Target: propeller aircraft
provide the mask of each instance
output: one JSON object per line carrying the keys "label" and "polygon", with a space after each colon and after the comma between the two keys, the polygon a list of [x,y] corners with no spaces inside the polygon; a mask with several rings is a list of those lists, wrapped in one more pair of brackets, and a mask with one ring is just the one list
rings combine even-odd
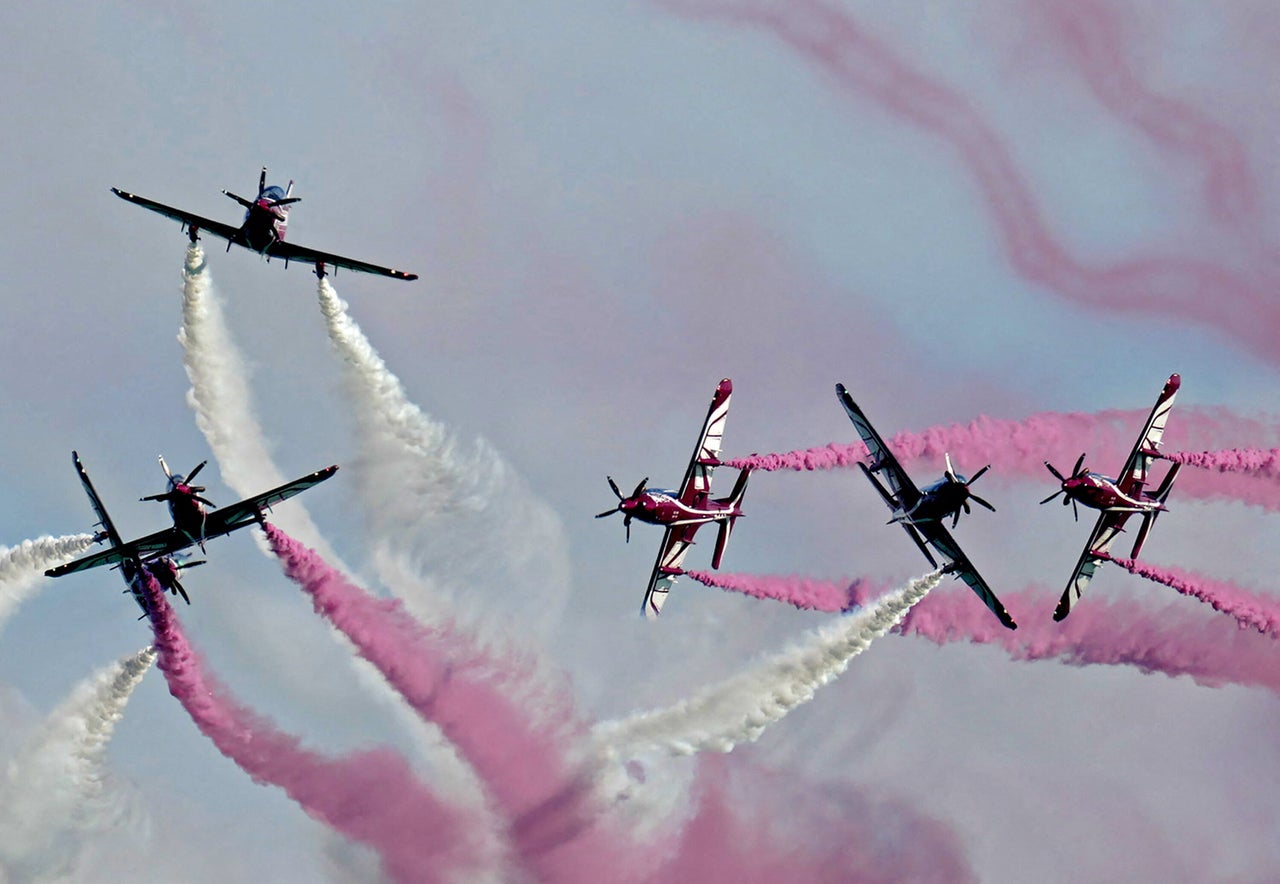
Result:
{"label": "propeller aircraft", "polygon": [[869,451],[870,465],[859,460],[859,466],[892,512],[889,524],[900,524],[934,568],[938,567],[938,556],[946,561],[943,570],[953,574],[969,586],[1007,629],[1016,629],[1017,624],[946,529],[944,522],[949,515],[955,528],[961,512],[971,513],[970,500],[994,512],[994,506],[972,492],[970,486],[990,468],[986,465],[971,478],[956,474],[948,454],[944,455],[947,469],[943,478],[919,490],[842,384],[836,384],[837,395],[847,414]]}
{"label": "propeller aircraft", "polygon": [[126,543],[122,540],[93,485],[77,453],[73,451],[73,463],[98,520],[94,542],[110,542],[106,549],[47,570],[45,576],[56,577],[105,565],[119,567],[126,583],[145,616],[148,612],[142,581],[144,570],[149,573],[169,592],[179,594],[190,604],[190,599],[179,580],[180,571],[205,562],[181,562],[177,555],[197,544],[203,552],[206,541],[264,521],[264,510],[330,478],[338,469],[336,464],[256,496],[222,508],[217,508],[200,494],[207,489],[191,483],[208,461],[202,462],[185,476],[170,471],[162,456],[159,460],[168,484],[166,492],[141,498],[145,501],[162,501],[168,504],[173,523],[172,527]]}
{"label": "propeller aircraft", "polygon": [[719,383],[714,395],[698,442],[679,490],[649,489],[647,476],[636,486],[631,495],[624,498],[611,476],[606,478],[619,503],[614,508],[597,514],[596,519],[621,513],[628,543],[632,518],[666,528],[644,597],[642,612],[651,621],[660,614],[668,593],[679,575],[683,574],[682,564],[699,528],[710,522],[717,522],[719,526],[711,567],[718,569],[737,518],[742,515],[741,505],[751,470],[741,470],[730,496],[718,499],[711,498],[712,473],[717,465],[732,391],[732,381],[726,378]]}
{"label": "propeller aircraft", "polygon": [[112,192],[122,199],[180,222],[192,243],[197,241],[202,230],[227,240],[227,252],[234,243],[259,253],[269,261],[272,257],[283,258],[286,268],[291,261],[313,265],[316,276],[325,277],[328,267],[337,267],[409,281],[418,279],[418,275],[292,244],[285,241],[290,207],[302,198],[292,196],[293,182],[283,189],[276,185],[266,186],[266,166],[261,170],[256,199],[250,200],[224,189],[222,193],[247,210],[239,227],[208,219],[113,187]]}
{"label": "propeller aircraft", "polygon": [[1143,490],[1149,482],[1149,468],[1160,456],[1158,451],[1166,423],[1180,385],[1180,376],[1175,373],[1169,377],[1118,479],[1087,470],[1085,466],[1085,453],[1078,458],[1069,476],[1065,476],[1046,460],[1044,465],[1060,483],[1060,489],[1040,502],[1045,505],[1062,494],[1063,506],[1070,504],[1078,522],[1078,504],[1102,511],[1053,615],[1055,622],[1064,619],[1078,600],[1100,565],[1111,558],[1109,549],[1131,515],[1140,514],[1143,520],[1134,542],[1130,558],[1137,559],[1157,517],[1168,509],[1164,504],[1182,465],[1174,462],[1153,494]]}

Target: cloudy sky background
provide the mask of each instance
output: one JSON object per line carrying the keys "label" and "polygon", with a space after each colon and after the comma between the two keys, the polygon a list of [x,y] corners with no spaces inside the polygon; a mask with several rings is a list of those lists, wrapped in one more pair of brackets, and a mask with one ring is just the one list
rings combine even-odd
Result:
{"label": "cloudy sky background", "polygon": [[[513,635],[570,673],[582,705],[600,719],[679,698],[823,620],[681,581],[656,627],[634,617],[661,532],[638,524],[627,547],[617,520],[591,520],[612,501],[604,481],[678,483],[716,381],[736,382],[725,452],[776,451],[854,438],[831,389],[842,380],[885,434],[978,416],[1149,406],[1170,371],[1184,375],[1179,404],[1274,415],[1278,322],[1260,294],[1276,291],[1278,14],[1267,3],[1089,2],[981,1],[959,12],[950,4],[668,2],[388,4],[360,14],[347,6],[64,4],[0,12],[10,88],[5,91],[3,297],[0,540],[87,531],[92,518],[69,462],[76,447],[126,537],[163,527],[164,510],[135,500],[162,487],[156,452],[183,471],[211,454],[188,410],[178,331],[184,238],[177,225],[115,200],[112,185],[227,222],[240,216],[220,188],[251,195],[261,164],[274,182],[298,181],[290,240],[421,273],[415,284],[341,273],[332,282],[414,400],[468,443],[482,436],[561,520],[573,572],[568,582],[534,573],[467,584],[461,605],[488,628]],[[1273,878],[1277,864],[1273,695],[1122,671],[1016,663],[997,650],[888,638],[729,765],[784,776],[804,797],[828,790],[889,801],[954,833],[966,864],[983,880]],[[138,690],[108,752],[116,783],[146,807],[151,829],[87,847],[102,865],[83,876],[316,879],[368,858],[338,848],[281,793],[254,785],[202,738],[154,672]],[[326,750],[390,742],[412,752],[414,736],[362,684],[301,595],[243,534],[218,543],[187,581],[194,603],[179,614],[215,670],[236,693]],[[253,376],[256,406],[282,472],[292,476],[356,456],[352,420],[309,275],[206,241],[212,278]],[[907,579],[922,565],[858,474],[757,475],[725,566],[732,571]],[[0,641],[0,731],[28,730],[87,674],[150,640],[114,574],[99,571],[50,584],[5,625]],[[1000,509],[965,521],[956,535],[999,594],[1041,583],[1044,603],[1018,619],[1047,618],[1088,531],[1058,507],[1036,507],[1055,482],[1012,481],[992,470],[980,491]],[[1274,518],[1239,505],[1178,502],[1146,556],[1272,590]],[[378,541],[346,472],[303,500],[339,554],[367,577]],[[1087,596],[1161,598],[1171,592],[1105,571]],[[1160,284],[1117,285],[1107,269],[1144,261]],[[201,478],[218,504],[235,500],[213,464]],[[476,554],[515,540],[495,530],[471,538]],[[1080,451],[1070,444],[1045,454],[1065,469]],[[1038,222],[1055,252],[1025,248]],[[692,762],[663,762],[674,779]],[[1221,438],[1222,447],[1274,440]]]}

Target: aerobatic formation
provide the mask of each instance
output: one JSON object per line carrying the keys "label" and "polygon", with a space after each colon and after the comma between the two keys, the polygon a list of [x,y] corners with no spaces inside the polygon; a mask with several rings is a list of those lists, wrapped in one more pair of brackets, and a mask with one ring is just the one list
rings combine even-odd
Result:
{"label": "aerobatic formation", "polygon": [[[124,658],[78,688],[7,768],[0,811],[0,879],[48,879],[73,866],[77,840],[137,814],[102,811],[104,751],[133,691],[153,663],[202,736],[252,781],[273,787],[338,836],[366,847],[391,880],[690,881],[715,868],[726,880],[843,880],[858,869],[853,854],[805,844],[807,852],[735,815],[721,766],[706,760],[686,782],[677,814],[647,787],[647,772],[682,756],[729,752],[779,724],[885,635],[991,645],[1018,661],[1054,659],[1071,666],[1110,665],[1280,691],[1270,640],[1280,639],[1280,604],[1243,586],[1140,558],[1176,484],[1189,501],[1237,500],[1277,510],[1280,451],[1258,447],[1169,451],[1164,435],[1209,439],[1203,411],[1172,412],[1182,377],[1169,374],[1150,412],[1047,413],[883,435],[841,382],[828,425],[788,428],[799,438],[836,434],[830,445],[738,457],[723,454],[733,382],[719,380],[681,481],[672,488],[650,487],[647,475],[627,495],[607,476],[616,504],[594,518],[620,515],[626,543],[635,520],[663,528],[649,576],[619,572],[619,582],[634,589],[609,601],[634,616],[635,601],[655,638],[683,613],[677,578],[830,617],[719,682],[685,685],[676,701],[597,722],[547,661],[530,661],[516,637],[493,637],[463,615],[445,580],[434,580],[432,558],[489,534],[503,538],[489,564],[567,582],[555,517],[487,446],[461,456],[448,429],[414,405],[327,278],[334,267],[411,281],[416,275],[285,242],[293,186],[268,186],[263,168],[254,200],[223,191],[246,210],[240,227],[215,221],[113,188],[117,197],[180,222],[187,236],[180,339],[195,417],[226,482],[245,499],[218,508],[195,481],[209,461],[179,475],[160,457],[166,490],[139,499],[168,505],[171,525],[126,542],[75,450],[71,460],[95,518],[90,533],[40,538],[0,551],[0,623],[48,578],[116,568],[148,629],[151,646]],[[335,476],[337,464],[286,482],[273,462],[250,406],[250,388],[220,313],[200,239],[202,231],[270,258],[313,265],[320,309],[358,419],[361,455],[349,473],[367,501],[387,487],[413,486],[414,500],[366,514],[373,534],[431,535],[417,551],[429,604],[382,596],[341,562],[295,496]],[[198,651],[169,596],[199,604],[198,588],[181,582],[184,571],[214,559],[207,542],[252,527],[262,547],[379,693],[407,717],[429,766],[388,745],[337,753],[316,749],[239,698]],[[722,572],[732,534],[749,546],[750,522],[740,526],[748,482],[786,482],[763,473],[859,470],[888,510],[888,521],[843,524],[852,571],[858,550],[892,533],[899,580]],[[1050,617],[1055,588],[1001,586],[977,567],[1003,555],[999,539],[958,538],[972,513],[996,528],[1040,510],[979,497],[974,484],[987,473],[1041,485],[1073,513],[1052,539],[1074,555],[1080,506],[1098,515]],[[910,835],[943,880],[966,875],[950,842],[919,827]],[[1108,562],[1114,575],[1150,591],[1118,599],[1081,595]],[[1213,445],[1249,445],[1251,424],[1214,419]],[[686,565],[702,526],[716,526],[707,571]],[[1166,614],[1149,607],[1170,590],[1212,608]],[[1043,455],[1048,448],[1086,450],[1065,473]],[[435,779],[451,771],[481,796],[467,801]],[[395,596],[400,578],[384,557],[371,569]],[[1112,549],[1130,523],[1138,523],[1126,557]],[[937,480],[918,487],[906,467],[934,470]],[[1205,632],[1205,617],[1240,626],[1235,632]],[[719,466],[738,471],[717,493],[711,487]],[[1115,477],[1088,468],[1096,459],[1120,466]],[[694,414],[683,401],[669,410],[672,421]],[[894,391],[865,389],[858,396],[887,400]],[[831,404],[828,390],[795,391]],[[919,552],[901,545],[900,526]],[[801,615],[774,604],[788,621]]]}

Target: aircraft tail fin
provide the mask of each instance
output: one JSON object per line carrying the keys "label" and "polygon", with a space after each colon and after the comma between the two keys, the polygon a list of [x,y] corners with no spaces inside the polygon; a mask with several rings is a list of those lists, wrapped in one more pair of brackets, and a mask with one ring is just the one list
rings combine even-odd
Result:
{"label": "aircraft tail fin", "polygon": [[740,472],[730,496],[717,502],[731,506],[731,515],[719,522],[717,537],[712,562],[712,569],[719,569],[722,559],[737,518],[741,515],[739,508],[744,496],[750,474],[750,469],[745,469]]}
{"label": "aircraft tail fin", "polygon": [[1155,509],[1143,514],[1143,521],[1134,542],[1130,558],[1137,559],[1157,517],[1163,511],[1163,505],[1170,493],[1175,480],[1182,464],[1174,463],[1150,499],[1154,501],[1162,507],[1161,509]]}

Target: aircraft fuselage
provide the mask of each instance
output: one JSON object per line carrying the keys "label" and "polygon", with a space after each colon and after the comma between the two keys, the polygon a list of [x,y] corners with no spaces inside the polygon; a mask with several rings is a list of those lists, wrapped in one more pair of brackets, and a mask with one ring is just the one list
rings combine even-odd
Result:
{"label": "aircraft fuselage", "polygon": [[1116,479],[1098,473],[1088,472],[1076,477],[1066,478],[1062,486],[1067,493],[1081,504],[1092,509],[1110,511],[1144,512],[1149,511],[1163,511],[1167,509],[1158,501],[1150,499],[1140,494],[1137,499],[1122,492]]}
{"label": "aircraft fuselage", "polygon": [[649,489],[640,494],[623,499],[619,504],[619,508],[624,514],[646,523],[666,526],[704,523],[726,519],[743,514],[739,507],[712,499],[706,499],[696,506],[685,505],[673,490]]}
{"label": "aircraft fuselage", "polygon": [[930,521],[940,521],[957,513],[962,507],[970,493],[964,484],[966,477],[957,475],[957,481],[951,482],[946,476],[920,490],[921,495],[917,503],[909,512],[896,511],[891,522],[909,521],[913,522]]}
{"label": "aircraft fuselage", "polygon": [[174,480],[171,484],[171,493],[167,500],[170,513],[175,528],[185,534],[193,541],[203,540],[206,514],[205,506],[197,499],[197,493],[186,483]]}
{"label": "aircraft fuselage", "polygon": [[279,187],[274,185],[262,191],[252,206],[247,210],[238,235],[239,244],[260,253],[266,250],[277,241],[283,241],[286,237],[289,207],[273,205],[273,201],[284,198],[285,191]]}

